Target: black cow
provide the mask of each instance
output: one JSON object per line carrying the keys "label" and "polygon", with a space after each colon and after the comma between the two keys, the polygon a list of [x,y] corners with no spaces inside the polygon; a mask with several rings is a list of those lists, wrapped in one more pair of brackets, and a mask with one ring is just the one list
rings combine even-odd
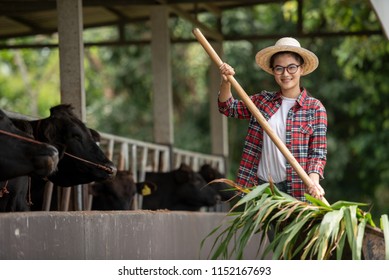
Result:
{"label": "black cow", "polygon": [[43,119],[30,121],[36,139],[53,145],[64,154],[58,164],[58,170],[49,176],[48,179],[56,185],[63,187],[89,183],[93,181],[105,180],[114,177],[116,173],[116,168],[112,162],[107,158],[95,141],[100,138],[97,132],[87,127],[73,112],[73,108],[71,105],[61,104],[50,109],[50,117]]}
{"label": "black cow", "polygon": [[146,172],[146,181],[153,182],[156,186],[156,191],[150,195],[143,197],[142,209],[156,210],[159,209],[197,211],[202,207],[207,206],[213,206],[220,200],[220,196],[214,189],[207,186],[205,181],[198,172],[193,171],[189,166],[182,164],[179,168],[170,172]]}
{"label": "black cow", "polygon": [[3,181],[20,176],[32,174],[36,174],[40,176],[47,176],[51,174],[56,170],[58,162],[58,150],[52,145],[36,142],[26,133],[15,127],[15,126],[8,116],[0,109],[0,181]]}
{"label": "black cow", "polygon": [[208,185],[216,190],[221,197],[222,202],[223,201],[228,201],[234,197],[236,196],[236,191],[229,185],[223,182],[217,181],[213,181],[219,179],[223,179],[226,177],[219,170],[213,167],[209,164],[205,164],[200,167],[199,173],[204,179],[208,184]]}
{"label": "black cow", "polygon": [[118,170],[115,178],[99,182],[96,182],[90,185],[90,192],[93,196],[91,210],[134,210],[134,198],[137,193],[144,196],[151,194],[155,190],[155,186],[149,182],[141,182],[135,183],[133,174],[129,171],[124,171]]}
{"label": "black cow", "polygon": [[[114,177],[116,173],[116,168],[112,162],[107,158],[96,142],[99,138],[99,134],[94,130],[87,128],[85,124],[73,113],[73,106],[66,104],[63,104],[50,108],[50,117],[43,119],[28,121],[32,128],[35,138],[40,141],[54,145],[60,152],[63,155],[59,161],[57,171],[47,177],[56,186],[65,187],[105,180]],[[32,210],[42,210],[42,203],[45,181],[40,177],[33,176],[32,181]]]}

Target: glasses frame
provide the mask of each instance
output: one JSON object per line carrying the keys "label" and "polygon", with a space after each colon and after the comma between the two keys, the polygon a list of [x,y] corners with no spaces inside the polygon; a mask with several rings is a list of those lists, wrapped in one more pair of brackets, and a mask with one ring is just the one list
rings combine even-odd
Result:
{"label": "glasses frame", "polygon": [[[300,64],[301,65],[294,64],[290,64],[285,67],[278,65],[277,65],[273,67],[272,68],[272,72],[276,75],[280,75],[284,74],[285,70],[290,74],[295,74],[300,66],[302,65]],[[278,73],[275,72],[275,68],[282,68],[282,72]],[[292,66],[296,66],[296,70],[291,72],[289,68],[290,67]]]}

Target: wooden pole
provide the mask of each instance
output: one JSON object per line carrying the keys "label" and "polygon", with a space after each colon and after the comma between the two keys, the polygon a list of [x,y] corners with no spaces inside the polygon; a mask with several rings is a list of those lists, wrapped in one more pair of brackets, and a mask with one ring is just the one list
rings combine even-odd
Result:
{"label": "wooden pole", "polygon": [[[277,136],[259,110],[252,101],[244,90],[232,75],[228,75],[227,78],[233,87],[237,92],[239,96],[259,123],[265,132],[266,132],[273,142],[285,157],[287,161],[288,161],[307,187],[310,189],[315,188],[311,179],[295,158],[279,137]],[[224,63],[197,27],[192,31],[196,38],[203,47],[210,57],[219,68],[223,64]],[[326,199],[323,196],[322,201],[328,205],[329,205]]]}

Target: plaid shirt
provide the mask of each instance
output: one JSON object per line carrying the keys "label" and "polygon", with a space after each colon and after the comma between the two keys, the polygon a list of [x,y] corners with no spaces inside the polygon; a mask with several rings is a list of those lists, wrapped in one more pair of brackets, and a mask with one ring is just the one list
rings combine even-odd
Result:
{"label": "plaid shirt", "polygon": [[[294,105],[289,112],[286,123],[286,146],[302,167],[309,174],[313,172],[318,173],[322,179],[326,162],[327,146],[326,134],[327,130],[327,116],[325,108],[319,100],[309,96],[306,90],[303,88]],[[219,111],[226,116],[242,119],[249,119],[248,132],[245,141],[241,160],[236,182],[239,186],[246,187],[252,187],[258,185],[257,171],[259,162],[261,158],[263,142],[263,130],[255,118],[250,112],[243,101],[231,98],[225,102],[218,101]],[[263,91],[250,97],[253,102],[267,121],[280,108],[282,100],[280,92],[273,92]],[[304,194],[307,190],[303,182],[287,161],[286,169],[288,193],[299,200],[306,201]]]}

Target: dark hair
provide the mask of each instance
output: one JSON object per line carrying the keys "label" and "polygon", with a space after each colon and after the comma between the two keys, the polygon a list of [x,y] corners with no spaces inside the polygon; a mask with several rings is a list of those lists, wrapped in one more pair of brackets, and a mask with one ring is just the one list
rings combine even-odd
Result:
{"label": "dark hair", "polygon": [[289,51],[281,51],[283,52],[278,52],[272,55],[270,59],[270,63],[269,63],[270,68],[273,68],[274,61],[277,56],[286,54],[290,55],[296,59],[301,66],[304,62],[304,59],[297,53]]}

